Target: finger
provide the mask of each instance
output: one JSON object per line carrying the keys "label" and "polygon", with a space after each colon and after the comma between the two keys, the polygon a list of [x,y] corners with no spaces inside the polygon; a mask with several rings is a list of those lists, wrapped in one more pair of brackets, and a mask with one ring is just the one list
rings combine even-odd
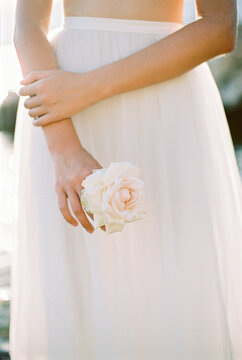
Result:
{"label": "finger", "polygon": [[54,116],[50,113],[48,114],[46,114],[37,119],[33,120],[32,124],[35,126],[44,126],[49,124],[53,122],[65,120],[65,118],[63,119],[59,119],[55,116]]}
{"label": "finger", "polygon": [[75,226],[79,225],[78,224],[77,220],[72,216],[69,209],[67,200],[67,196],[65,192],[61,190],[58,190],[57,193],[58,205],[61,212],[66,221]]}
{"label": "finger", "polygon": [[[84,188],[81,186],[77,186],[76,189],[81,203],[81,190]],[[87,213],[86,211],[86,213],[94,222],[94,217],[92,213]],[[106,231],[106,229],[105,225],[104,225],[100,227],[103,231]]]}
{"label": "finger", "polygon": [[90,216],[92,219],[93,221],[94,219],[94,218],[93,214],[89,213],[87,213],[89,217]]}
{"label": "finger", "polygon": [[84,209],[85,213],[85,215],[86,213],[88,217],[90,217],[94,222],[94,218],[93,214],[89,213]]}
{"label": "finger", "polygon": [[[106,231],[106,229],[105,225],[104,225],[100,227],[102,229],[100,230]],[[88,214],[92,219],[93,221],[94,219],[94,218],[93,214]]]}
{"label": "finger", "polygon": [[73,191],[72,191],[68,193],[68,197],[73,211],[75,215],[81,224],[87,231],[92,233],[94,230],[93,226],[92,225],[89,221],[81,205],[81,203],[79,197],[77,193]]}
{"label": "finger", "polygon": [[46,111],[43,106],[41,106],[33,108],[28,111],[29,116],[34,117],[45,115],[46,115]]}
{"label": "finger", "polygon": [[32,123],[35,126],[44,126],[50,124],[52,121],[53,123],[52,117],[48,114],[49,115],[45,114],[47,115],[42,115],[42,116],[38,118],[33,120]]}
{"label": "finger", "polygon": [[29,73],[25,78],[20,81],[21,84],[26,85],[30,84],[34,82],[44,78],[48,76],[49,72],[48,70],[37,70]]}
{"label": "finger", "polygon": [[41,105],[41,102],[38,96],[35,95],[30,97],[24,101],[24,105],[26,109],[31,109],[37,107]]}
{"label": "finger", "polygon": [[77,194],[78,194],[80,203],[86,215],[90,217],[93,221],[94,219],[94,217],[92,213],[88,213],[82,205],[81,200],[82,194],[82,190],[85,188],[81,185],[76,185],[75,187]]}
{"label": "finger", "polygon": [[36,95],[37,91],[36,88],[36,84],[32,84],[30,85],[25,86],[21,88],[20,87],[19,94],[21,96],[31,96]]}
{"label": "finger", "polygon": [[[93,214],[89,213],[86,214],[94,221],[94,217]],[[104,225],[100,227],[102,229],[100,230],[106,231],[106,229],[105,225]]]}
{"label": "finger", "polygon": [[[106,231],[106,229],[105,225],[101,226],[101,228],[100,226],[101,230]],[[89,215],[92,219],[93,221],[94,219],[94,218],[93,214],[86,213],[88,214],[88,217]]]}
{"label": "finger", "polygon": [[[89,215],[94,222],[94,218],[93,214],[89,213],[87,213],[88,217]],[[100,230],[106,231],[106,229],[105,225],[104,225],[100,227],[102,229]]]}

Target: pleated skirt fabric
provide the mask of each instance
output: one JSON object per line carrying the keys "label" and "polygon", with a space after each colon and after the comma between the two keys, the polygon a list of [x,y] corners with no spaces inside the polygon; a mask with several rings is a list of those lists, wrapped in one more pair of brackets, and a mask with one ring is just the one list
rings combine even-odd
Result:
{"label": "pleated skirt fabric", "polygon": [[[12,275],[12,295],[10,325],[10,349],[12,360],[242,360],[242,201],[241,182],[230,133],[219,91],[206,62],[181,75],[167,81],[113,96],[93,105],[72,117],[73,123],[81,143],[105,168],[112,162],[128,161],[140,167],[146,188],[147,212],[144,219],[126,225],[122,232],[107,235],[101,229],[90,235],[80,225],[76,228],[66,222],[59,211],[54,186],[54,170],[42,128],[34,127],[21,98],[19,105],[14,146],[16,175],[18,179],[18,212],[16,248],[14,252]],[[87,17],[66,17],[64,24],[50,39],[61,69],[79,73],[87,72],[130,55],[181,29],[183,24],[142,20]]]}

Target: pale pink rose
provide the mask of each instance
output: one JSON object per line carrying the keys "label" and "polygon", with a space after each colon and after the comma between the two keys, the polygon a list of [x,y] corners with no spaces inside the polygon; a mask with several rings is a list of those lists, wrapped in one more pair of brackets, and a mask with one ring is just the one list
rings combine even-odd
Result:
{"label": "pale pink rose", "polygon": [[82,195],[82,204],[87,212],[92,213],[94,217],[94,230],[98,229],[100,226],[105,225],[107,234],[114,232],[121,231],[126,223],[142,219],[146,211],[144,200],[144,183],[140,178],[141,169],[136,166],[132,165],[128,162],[118,162],[116,163],[111,163],[107,169],[101,169],[95,170],[93,174],[89,175],[82,183],[83,188]]}

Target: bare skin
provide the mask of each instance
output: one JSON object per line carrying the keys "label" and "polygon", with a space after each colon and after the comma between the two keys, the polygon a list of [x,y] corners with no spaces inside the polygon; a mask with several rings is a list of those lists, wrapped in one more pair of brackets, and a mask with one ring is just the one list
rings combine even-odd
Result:
{"label": "bare skin", "polygon": [[85,16],[102,17],[134,19],[141,19],[155,21],[164,21],[183,22],[183,0],[168,0],[170,1],[162,0],[91,0],[64,0],[64,12],[65,16]]}
{"label": "bare skin", "polygon": [[[80,183],[92,170],[101,166],[82,146],[75,131],[70,117],[97,102],[114,95],[133,90],[170,79],[185,72],[217,55],[232,51],[235,45],[237,24],[236,0],[197,0],[199,19],[150,46],[136,53],[107,65],[86,73],[79,74],[58,70],[58,66],[54,52],[46,37],[47,33],[51,8],[51,0],[18,0],[16,15],[15,38],[15,45],[20,62],[24,78],[22,82],[24,86],[20,91],[20,95],[29,96],[25,103],[31,117],[40,116],[34,125],[42,126],[55,167],[57,196],[60,209],[66,221],[75,226],[77,222],[72,216],[68,207],[67,198],[69,198],[75,215],[84,228],[92,231],[93,229],[80,204]],[[158,21],[169,21],[182,22],[183,13],[181,0],[148,0],[119,1],[111,0],[97,0],[91,1],[65,0],[65,16],[91,16],[128,18]],[[147,67],[147,57],[150,61]]]}

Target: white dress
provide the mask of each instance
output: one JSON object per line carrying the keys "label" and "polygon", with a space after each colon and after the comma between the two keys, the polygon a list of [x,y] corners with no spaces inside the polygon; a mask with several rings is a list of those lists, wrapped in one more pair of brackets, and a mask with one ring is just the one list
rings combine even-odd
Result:
{"label": "white dress", "polygon": [[[42,128],[34,127],[21,98],[18,112],[15,142],[16,170],[19,176],[18,195],[19,210],[18,223],[18,239],[13,261],[10,336],[10,349],[12,360],[242,360],[242,201],[241,182],[230,133],[220,95],[207,63],[204,63],[173,79],[108,98],[88,108],[72,117],[75,128],[83,146],[105,167],[116,161],[127,161],[141,168],[147,196],[147,213],[143,219],[126,225],[122,232],[107,235],[101,230],[89,235],[81,226],[73,227],[64,220],[58,208],[54,185],[53,167]],[[64,70],[83,73],[130,55],[179,30],[183,25],[171,22],[93,17],[66,17],[64,25],[51,39],[60,67]]]}

